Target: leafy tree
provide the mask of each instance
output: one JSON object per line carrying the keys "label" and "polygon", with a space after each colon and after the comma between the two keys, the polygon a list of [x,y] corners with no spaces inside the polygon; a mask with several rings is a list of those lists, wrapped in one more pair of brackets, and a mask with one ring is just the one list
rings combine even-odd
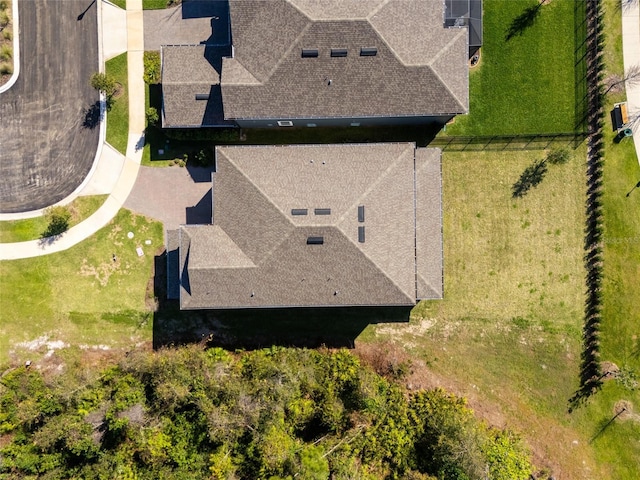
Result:
{"label": "leafy tree", "polygon": [[46,230],[42,233],[42,237],[53,237],[61,234],[68,230],[69,226],[69,222],[72,216],[70,210],[65,206],[53,206],[48,208],[44,211],[44,215],[48,223]]}
{"label": "leafy tree", "polygon": [[11,435],[0,449],[0,478],[123,478],[198,479],[235,480],[255,478],[361,480],[404,478],[410,480],[459,479],[524,480],[532,469],[526,449],[513,433],[490,429],[476,419],[463,400],[440,390],[408,393],[398,384],[377,375],[346,350],[332,351],[276,348],[232,354],[216,349],[205,351],[198,346],[149,352],[137,351],[84,382],[65,379],[74,372],[60,374],[54,385],[46,384],[40,372],[22,367],[5,373],[0,382],[0,428]]}
{"label": "leafy tree", "polygon": [[546,158],[547,162],[554,165],[567,163],[569,159],[569,152],[565,149],[561,149],[559,150],[555,150],[549,153]]}
{"label": "leafy tree", "polygon": [[92,87],[105,95],[108,103],[110,102],[117,89],[116,80],[111,76],[105,73],[100,72],[96,72],[91,76],[90,80],[90,84]]}
{"label": "leafy tree", "polygon": [[493,480],[527,480],[533,472],[533,468],[529,459],[528,453],[523,446],[519,438],[511,432],[494,429],[488,430],[488,440],[482,448],[487,460],[489,477]]}

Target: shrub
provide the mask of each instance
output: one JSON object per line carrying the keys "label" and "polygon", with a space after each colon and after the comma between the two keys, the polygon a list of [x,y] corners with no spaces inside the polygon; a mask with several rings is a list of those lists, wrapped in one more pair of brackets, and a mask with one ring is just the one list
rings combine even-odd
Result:
{"label": "shrub", "polygon": [[116,83],[115,79],[106,73],[96,72],[91,76],[90,83],[92,87],[104,94],[107,98],[108,101],[112,98],[116,91]]}
{"label": "shrub", "polygon": [[0,27],[5,27],[9,24],[10,20],[7,12],[5,11],[0,11]]}
{"label": "shrub", "polygon": [[71,218],[71,213],[68,207],[64,206],[54,206],[46,209],[44,213],[45,218],[47,219],[48,225],[42,236],[45,237],[57,236],[65,232],[69,227],[69,222]]}
{"label": "shrub", "polygon": [[8,63],[1,63],[0,66],[0,75],[9,75],[13,73],[13,68],[12,64]]}
{"label": "shrub", "polygon": [[569,152],[564,149],[559,150],[555,150],[551,152],[547,155],[547,161],[551,164],[557,165],[558,164],[564,164],[568,162],[569,158]]}
{"label": "shrub", "polygon": [[8,29],[6,29],[2,31],[3,38],[6,40],[12,40],[13,38],[12,30]]}
{"label": "shrub", "polygon": [[144,69],[144,73],[143,77],[146,84],[157,84],[161,82],[161,64],[160,55],[158,51],[146,51],[143,57]]}
{"label": "shrub", "polygon": [[0,48],[0,60],[7,61],[8,61],[12,58],[13,54],[13,53],[12,49],[10,45],[2,45]]}
{"label": "shrub", "polygon": [[159,115],[157,109],[153,107],[149,107],[146,111],[146,117],[147,125],[156,126],[159,120]]}

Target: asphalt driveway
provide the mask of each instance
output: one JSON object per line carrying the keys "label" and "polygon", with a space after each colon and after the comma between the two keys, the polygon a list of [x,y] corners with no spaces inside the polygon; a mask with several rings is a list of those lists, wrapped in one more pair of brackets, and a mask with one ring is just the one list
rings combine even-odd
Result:
{"label": "asphalt driveway", "polygon": [[7,92],[0,94],[0,213],[12,213],[40,209],[60,201],[74,191],[87,176],[93,163],[99,139],[98,123],[95,115],[86,115],[87,110],[99,100],[98,93],[89,86],[89,79],[92,73],[98,70],[98,41],[96,4],[90,0],[29,0],[20,2],[20,74],[17,81]]}

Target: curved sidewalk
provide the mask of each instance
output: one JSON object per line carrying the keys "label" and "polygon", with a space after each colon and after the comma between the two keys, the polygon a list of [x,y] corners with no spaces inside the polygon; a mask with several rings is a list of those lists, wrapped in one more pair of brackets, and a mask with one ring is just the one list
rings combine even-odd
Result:
{"label": "curved sidewalk", "polygon": [[[622,27],[623,53],[625,76],[629,74],[631,68],[636,65],[640,65],[640,0],[636,0],[631,2],[622,9]],[[626,90],[628,111],[632,115],[636,114],[640,116],[640,82],[627,80],[625,84]],[[633,130],[633,139],[638,161],[640,164],[640,126],[637,124]]]}
{"label": "curved sidewalk", "polygon": [[[142,0],[128,0],[126,13],[107,2],[98,2],[101,8],[100,19],[101,48],[110,56],[114,56],[124,46],[124,42],[114,45],[112,39],[126,38],[126,49],[128,56],[129,112],[129,130],[127,151],[125,157],[107,144],[102,145],[99,160],[84,188],[78,195],[109,193],[107,200],[93,215],[55,239],[45,239],[14,243],[0,243],[0,260],[27,258],[63,251],[79,243],[92,235],[115,217],[133,188],[139,170],[144,142],[145,116],[144,109],[145,87],[143,79],[143,21]],[[116,181],[114,173],[119,169],[119,174]]]}

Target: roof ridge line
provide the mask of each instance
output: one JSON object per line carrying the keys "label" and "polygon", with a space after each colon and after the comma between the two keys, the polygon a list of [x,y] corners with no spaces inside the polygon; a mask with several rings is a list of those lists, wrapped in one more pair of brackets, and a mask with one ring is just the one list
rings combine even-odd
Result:
{"label": "roof ridge line", "polygon": [[[432,284],[424,278],[424,276],[417,272],[416,279],[420,278],[427,287],[428,287],[431,292],[435,293],[437,298],[442,298],[437,296],[439,294],[438,290],[434,288]],[[425,297],[418,297],[417,292],[417,284],[418,282],[416,280],[416,299],[420,298],[421,299],[429,299]]]}
{"label": "roof ridge line", "polygon": [[[264,85],[270,78],[278,69],[281,64],[288,55],[294,48],[307,31],[313,25],[314,21],[309,18],[304,12],[300,12],[308,19],[307,23],[292,43],[288,49],[286,49],[270,71],[268,73],[264,81],[259,82]],[[289,2],[286,2],[291,5],[297,9],[297,7]]]}
{"label": "roof ridge line", "polygon": [[[448,52],[451,47],[464,33],[468,38],[468,29],[460,28],[460,32],[456,35],[441,49],[438,52],[430,61],[427,65],[428,67],[434,74],[449,93],[451,96],[463,109],[468,110],[468,108],[464,106],[457,96],[452,92],[448,86],[442,79],[440,75],[436,70],[433,65],[433,63],[440,59],[444,51]],[[467,76],[469,71],[467,67]]]}
{"label": "roof ridge line", "polygon": [[372,258],[357,245],[355,241],[350,238],[338,224],[334,227],[346,238],[348,242],[352,243],[359,253],[370,262],[373,267],[378,271],[394,285],[397,289],[400,292],[406,297],[410,299],[414,304],[416,299],[410,296],[397,284],[395,280],[388,275]]}
{"label": "roof ridge line", "polygon": [[[369,186],[361,195],[357,197],[355,201],[345,209],[344,213],[341,215],[336,223],[337,226],[342,224],[343,221],[347,214],[347,211],[357,204],[361,203],[360,200],[366,197],[383,179],[387,177],[391,169],[396,166],[403,154],[410,148],[416,149],[415,143],[408,143],[407,148],[403,149],[400,153],[396,158],[394,162],[389,165]],[[402,144],[405,142],[397,142],[397,144]]]}
{"label": "roof ridge line", "polygon": [[[293,222],[271,199],[240,167],[230,158],[226,154],[225,156],[226,160],[233,165],[236,169],[249,183],[252,187],[256,189],[259,193],[266,201],[266,202],[274,207],[276,211],[280,213],[287,221],[291,227],[286,233],[287,234],[281,236],[281,241],[275,244],[273,248],[268,251],[261,257],[259,261],[256,261],[247,255],[257,267],[264,262],[264,260],[270,257],[275,249],[279,247],[291,234],[297,227]],[[227,234],[232,241],[237,242]]]}
{"label": "roof ridge line", "polygon": [[[346,234],[342,228],[343,221],[346,216],[348,211],[355,205],[359,204],[361,199],[365,198],[370,192],[386,178],[388,177],[392,169],[398,164],[405,153],[412,147],[414,151],[413,158],[415,158],[415,151],[416,147],[415,143],[409,143],[406,148],[402,150],[393,163],[390,164],[387,169],[378,176],[375,182],[372,182],[362,195],[359,196],[353,204],[346,208],[344,213],[338,220],[335,225],[345,238],[353,244],[367,259],[379,271],[395,285],[398,290],[413,301],[417,300],[411,297],[388,275],[386,271],[381,268],[377,262],[376,262],[368,255]],[[415,162],[414,164],[414,173],[415,171]],[[400,144],[405,142],[397,142]]]}
{"label": "roof ridge line", "polygon": [[[247,74],[249,76],[255,80],[255,84],[253,83],[238,83],[226,84],[229,85],[264,85],[264,83],[257,79],[254,74],[249,71],[236,57],[222,57],[222,61],[224,65],[225,60],[229,61],[235,61]],[[222,87],[222,67],[219,75],[220,79],[220,84]]]}
{"label": "roof ridge line", "polygon": [[377,7],[372,10],[366,18],[368,22],[370,20],[369,19],[377,14],[382,8],[388,4],[391,0],[381,0]]}

